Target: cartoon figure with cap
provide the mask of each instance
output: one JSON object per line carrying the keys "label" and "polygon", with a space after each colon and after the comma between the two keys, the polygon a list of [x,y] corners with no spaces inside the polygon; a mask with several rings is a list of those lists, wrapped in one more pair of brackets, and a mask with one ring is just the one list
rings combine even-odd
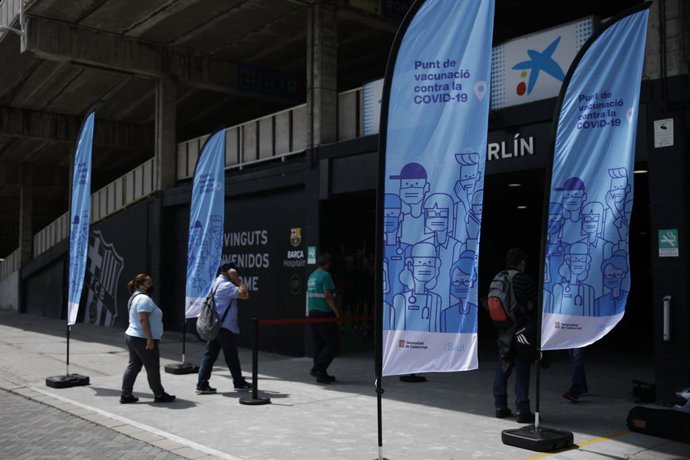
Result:
{"label": "cartoon figure with cap", "polygon": [[405,268],[400,275],[401,281],[409,288],[404,292],[393,297],[393,309],[395,316],[395,330],[416,331],[439,332],[440,323],[441,297],[430,290],[436,285],[439,272],[439,262],[436,256],[436,250],[432,244],[420,241],[411,248],[410,255],[405,258]]}
{"label": "cartoon figure with cap", "polygon": [[587,198],[584,181],[577,177],[571,177],[566,180],[562,187],[557,187],[553,190],[563,192],[561,201],[564,211],[564,220],[562,234],[562,240],[569,244],[575,243],[581,239],[580,231],[581,231],[580,217],[582,208]]}
{"label": "cartoon figure with cap", "polygon": [[[457,218],[463,220],[466,224],[468,221],[468,214],[472,204],[476,185],[478,181],[479,173],[479,154],[474,152],[469,153],[459,153],[455,154],[456,161],[459,165],[458,176],[454,189],[456,195],[459,201],[456,211]],[[463,239],[461,235],[455,235],[459,239]]]}
{"label": "cartoon figure with cap", "polygon": [[594,304],[594,290],[592,286],[583,282],[587,279],[591,261],[587,244],[583,242],[578,242],[570,246],[564,262],[560,269],[560,273],[567,281],[554,285],[553,296],[554,312],[558,314],[584,316],[592,316]]}
{"label": "cartoon figure with cap", "polygon": [[425,197],[430,189],[430,185],[427,179],[427,173],[425,169],[421,164],[412,162],[403,166],[399,175],[393,175],[388,178],[400,181],[399,196],[403,205],[402,210],[403,215],[401,237],[401,241],[408,244],[413,244],[419,241],[420,237],[423,233],[424,226],[422,205]]}
{"label": "cartoon figure with cap", "polygon": [[[585,242],[589,247],[589,254],[591,257],[591,266],[596,270],[597,267],[601,267],[602,260],[606,258],[611,254],[612,248],[612,244],[602,237],[602,223],[604,211],[603,205],[598,202],[589,202],[583,206],[581,216],[581,234],[586,236]],[[593,284],[596,298],[602,294],[602,284],[599,282]]]}
{"label": "cartoon figure with cap", "polygon": [[607,208],[606,212],[605,221],[607,224],[607,231],[606,238],[613,243],[617,245],[617,249],[627,249],[628,231],[633,202],[631,196],[632,188],[628,181],[628,174],[626,168],[612,168],[607,171],[611,179],[609,189],[605,196],[605,200]]}
{"label": "cartoon figure with cap", "polygon": [[[439,267],[440,273],[448,273],[449,268],[455,260],[457,260],[462,250],[462,243],[450,235],[451,227],[454,221],[453,215],[454,205],[453,199],[450,195],[439,193],[435,193],[428,196],[424,202],[425,230],[425,234],[432,234],[423,241],[434,245],[436,249],[436,254],[440,263]],[[448,280],[442,277],[437,283],[434,292],[440,295],[442,299],[444,308],[449,305]]]}
{"label": "cartoon figure with cap", "polygon": [[470,312],[478,306],[468,301],[469,294],[476,281],[476,271],[474,270],[475,254],[473,251],[464,251],[460,256],[458,260],[453,263],[450,268],[450,306],[442,310],[441,315],[441,332],[458,333],[468,333],[477,332],[477,324]]}
{"label": "cartoon figure with cap", "polygon": [[615,315],[623,312],[627,298],[628,292],[623,289],[623,282],[629,271],[627,257],[627,252],[619,250],[613,253],[612,256],[602,262],[601,267],[603,278],[604,286],[609,292],[596,299],[594,309],[595,316],[606,316]]}

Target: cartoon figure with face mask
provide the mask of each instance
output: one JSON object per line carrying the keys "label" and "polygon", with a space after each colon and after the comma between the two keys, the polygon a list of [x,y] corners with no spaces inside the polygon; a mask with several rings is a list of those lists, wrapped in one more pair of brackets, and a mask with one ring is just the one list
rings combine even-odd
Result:
{"label": "cartoon figure with face mask", "polygon": [[424,224],[424,219],[422,207],[425,197],[430,189],[430,185],[427,179],[427,172],[421,164],[417,163],[409,163],[403,166],[399,175],[395,175],[388,177],[391,179],[400,180],[399,192],[399,196],[402,203],[402,216],[401,241],[408,244],[413,244],[419,241],[419,237],[423,234]]}
{"label": "cartoon figure with face mask", "polygon": [[462,332],[476,332],[476,323],[470,313],[472,309],[476,309],[478,306],[468,301],[470,290],[474,285],[476,281],[476,272],[474,269],[475,253],[471,251],[464,251],[456,262],[451,265],[449,274],[450,276],[450,306],[442,310],[441,315],[441,332],[451,332],[455,333]]}
{"label": "cartoon figure with face mask", "polygon": [[564,264],[561,266],[560,273],[567,281],[555,285],[553,292],[553,300],[554,312],[558,314],[585,316],[592,316],[594,304],[594,290],[592,286],[583,282],[587,279],[591,261],[587,244],[583,242],[578,242],[570,246],[568,254],[566,255]]}
{"label": "cartoon figure with face mask", "polygon": [[554,285],[563,281],[559,273],[559,270],[563,262],[570,245],[561,240],[563,225],[565,220],[563,216],[564,212],[563,206],[559,203],[552,202],[549,206],[548,217],[546,257],[545,275],[544,284],[545,289],[552,291]]}
{"label": "cartoon figure with face mask", "polygon": [[[628,175],[625,168],[612,168],[607,171],[611,178],[610,187],[605,197],[605,201],[607,206],[605,221],[608,225],[606,238],[615,244],[618,244],[618,248],[623,249],[627,247],[627,241],[629,224],[632,211],[632,199],[631,194],[632,188],[628,181]],[[613,226],[609,225],[613,222]]]}
{"label": "cartoon figure with face mask", "polygon": [[587,198],[584,181],[577,177],[571,177],[565,181],[562,187],[557,187],[553,190],[562,192],[561,203],[563,210],[563,220],[562,241],[569,244],[575,243],[581,239],[581,221],[580,223],[581,210]]}
{"label": "cartoon figure with face mask", "polygon": [[[603,204],[596,202],[591,202],[583,206],[581,216],[581,235],[586,236],[586,243],[589,247],[589,254],[591,258],[590,266],[595,268],[601,266],[602,260],[610,255],[613,245],[602,237],[602,224],[604,212]],[[592,283],[595,290],[595,297],[599,296],[603,293],[601,283]]]}
{"label": "cartoon figure with face mask", "polygon": [[391,291],[389,273],[389,266],[388,261],[384,258],[383,265],[383,274],[382,278],[383,284],[383,329],[388,330],[395,329],[395,312],[391,303],[394,295]]}
{"label": "cartoon figure with face mask", "polygon": [[410,254],[405,260],[405,267],[400,275],[400,279],[407,288],[405,292],[395,295],[393,299],[393,309],[395,316],[395,330],[438,332],[440,327],[440,313],[442,305],[441,297],[430,290],[435,287],[439,273],[439,261],[436,256],[436,249],[431,243],[419,242],[412,247]]}
{"label": "cartoon figure with face mask", "polygon": [[595,304],[595,316],[606,316],[615,315],[623,312],[628,294],[623,288],[623,283],[629,271],[627,257],[627,252],[620,250],[613,253],[611,257],[607,259],[601,264],[604,286],[608,293],[596,299]]}
{"label": "cartoon figure with face mask", "polygon": [[400,198],[394,194],[384,194],[384,220],[383,224],[384,232],[384,259],[387,263],[390,275],[389,278],[389,295],[386,301],[391,302],[393,295],[403,292],[404,287],[399,280],[400,271],[404,268],[404,259],[406,250],[411,246],[401,241],[400,237],[402,217],[402,204]]}
{"label": "cartoon figure with face mask", "polygon": [[[454,221],[453,216],[454,203],[452,197],[446,194],[436,193],[428,196],[424,203],[425,229],[425,233],[433,235],[423,241],[434,245],[440,264],[438,268],[441,273],[447,273],[450,266],[459,256],[462,250],[462,243],[450,235],[451,225]],[[441,282],[436,285],[434,291],[441,296],[444,308],[448,306],[449,299],[448,294],[447,284]]]}

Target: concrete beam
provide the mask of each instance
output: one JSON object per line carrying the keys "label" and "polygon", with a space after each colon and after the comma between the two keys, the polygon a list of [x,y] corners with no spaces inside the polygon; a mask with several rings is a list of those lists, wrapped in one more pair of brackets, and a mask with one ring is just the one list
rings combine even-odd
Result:
{"label": "concrete beam", "polygon": [[[25,139],[63,142],[72,143],[76,141],[83,119],[80,117],[0,106],[0,135]],[[94,145],[113,149],[118,149],[140,151],[149,148],[154,134],[150,128],[99,119],[96,113],[96,127],[94,135]]]}
{"label": "concrete beam", "polygon": [[159,78],[168,77],[180,83],[193,87],[221,93],[240,95],[278,102],[286,102],[285,98],[238,89],[238,68],[236,64],[193,53],[180,49],[176,49],[126,36],[76,26],[72,24],[41,18],[29,17],[25,51],[43,59],[61,62],[65,61],[82,66],[150,78]]}

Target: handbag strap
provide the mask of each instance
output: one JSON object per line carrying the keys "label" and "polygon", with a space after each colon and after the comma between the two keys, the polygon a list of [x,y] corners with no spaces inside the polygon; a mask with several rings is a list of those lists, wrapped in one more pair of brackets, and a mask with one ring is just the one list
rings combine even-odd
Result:
{"label": "handbag strap", "polygon": [[[220,324],[222,325],[230,309],[232,300],[231,300],[227,307],[226,308],[221,319]],[[219,281],[219,284],[218,282],[210,295],[213,296],[215,296],[215,294],[218,288],[221,283]]]}

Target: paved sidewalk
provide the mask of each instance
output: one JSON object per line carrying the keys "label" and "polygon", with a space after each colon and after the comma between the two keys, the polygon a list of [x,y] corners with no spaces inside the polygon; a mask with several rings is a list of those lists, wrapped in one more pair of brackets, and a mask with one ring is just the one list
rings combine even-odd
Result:
{"label": "paved sidewalk", "polygon": [[[45,376],[65,374],[65,322],[28,315],[0,313],[0,388],[55,407],[178,456],[189,458],[274,459],[374,459],[378,458],[376,403],[372,354],[338,356],[329,370],[339,378],[335,384],[318,386],[308,374],[311,360],[261,352],[259,360],[260,394],[271,398],[273,404],[260,406],[239,405],[238,398],[244,395],[233,391],[229,371],[218,362],[210,383],[220,391],[215,395],[195,395],[196,376],[163,374],[165,390],[179,398],[174,404],[154,404],[142,370],[134,391],[141,401],[133,405],[118,404],[122,374],[128,359],[122,331],[80,324],[73,327],[71,337],[70,372],[88,375],[92,381],[90,386],[56,389],[45,386]],[[528,459],[535,458],[576,459],[690,459],[690,446],[626,431],[625,418],[633,403],[628,401],[632,379],[653,381],[653,366],[648,357],[624,355],[588,356],[588,382],[593,393],[575,405],[559,396],[567,385],[570,366],[563,352],[543,375],[541,413],[546,426],[572,431],[579,448],[555,454],[540,454],[501,444],[501,430],[519,427],[514,419],[494,419],[491,385],[496,364],[492,348],[480,347],[480,370],[469,372],[427,375],[428,382],[416,384],[404,383],[395,378],[384,378],[383,421],[383,455],[389,459]],[[162,344],[162,365],[179,361],[181,351],[180,334],[167,333]],[[187,359],[198,362],[203,344],[188,338]],[[250,350],[240,350],[244,374],[250,376]],[[70,436],[61,440],[69,446]]]}

